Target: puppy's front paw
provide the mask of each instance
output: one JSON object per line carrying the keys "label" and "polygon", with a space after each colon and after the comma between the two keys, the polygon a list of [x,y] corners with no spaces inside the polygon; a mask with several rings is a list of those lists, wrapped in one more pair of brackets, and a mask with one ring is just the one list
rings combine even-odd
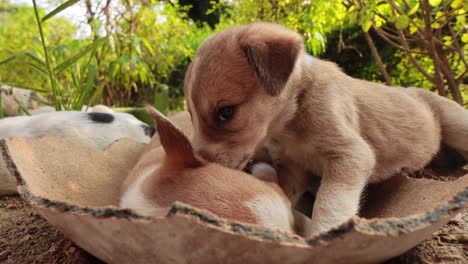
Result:
{"label": "puppy's front paw", "polygon": [[262,162],[258,162],[258,163],[253,164],[251,168],[251,174],[255,177],[263,181],[273,182],[277,183],[278,182],[278,178],[276,170],[270,165],[266,163]]}

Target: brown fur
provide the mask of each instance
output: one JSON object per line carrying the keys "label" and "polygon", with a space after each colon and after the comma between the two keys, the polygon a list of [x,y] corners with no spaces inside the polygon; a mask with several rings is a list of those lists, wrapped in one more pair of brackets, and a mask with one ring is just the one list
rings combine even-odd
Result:
{"label": "brown fur", "polygon": [[[207,39],[199,49],[186,76],[185,91],[194,126],[193,144],[196,150],[209,159],[240,170],[255,152],[274,141],[276,146],[270,152],[277,166],[289,167],[296,175],[291,177],[301,185],[308,181],[302,179],[305,169],[323,177],[312,217],[313,233],[325,231],[347,220],[358,212],[361,193],[367,182],[383,180],[398,172],[419,170],[429,162],[438,151],[442,141],[468,155],[468,112],[454,102],[421,89],[411,88],[394,88],[353,78],[345,74],[333,63],[316,59],[306,54],[301,36],[281,26],[267,23],[257,23],[248,25],[231,27]],[[220,123],[216,118],[216,110],[225,105],[235,105],[235,113],[232,120]]]}
{"label": "brown fur", "polygon": [[[160,209],[167,209],[176,201],[184,202],[199,208],[208,210],[222,217],[229,219],[247,223],[263,225],[257,212],[248,206],[248,202],[257,197],[263,196],[283,199],[284,203],[289,205],[289,201],[276,183],[266,183],[241,171],[230,169],[215,163],[208,162],[196,156],[189,141],[180,130],[174,127],[172,123],[155,109],[150,107],[146,109],[156,121],[159,137],[155,136],[135,167],[131,172],[123,186],[124,195],[140,177],[145,174],[145,170],[154,165],[159,165],[141,184],[141,191],[145,200],[152,207]],[[291,208],[287,213],[291,214]]]}
{"label": "brown fur", "polygon": [[[162,148],[159,135],[156,133],[152,138],[149,144],[144,148],[143,153],[147,153],[141,157],[137,165],[134,169],[136,171],[141,171],[151,165],[156,164],[160,164],[165,157],[165,153],[163,148]],[[193,135],[193,128],[190,122],[190,114],[186,111],[182,111],[176,113],[169,116],[169,118],[174,125],[178,129],[189,138]],[[139,175],[134,173],[130,175],[132,176],[126,178],[122,186],[122,190],[127,190],[130,184],[134,182]]]}

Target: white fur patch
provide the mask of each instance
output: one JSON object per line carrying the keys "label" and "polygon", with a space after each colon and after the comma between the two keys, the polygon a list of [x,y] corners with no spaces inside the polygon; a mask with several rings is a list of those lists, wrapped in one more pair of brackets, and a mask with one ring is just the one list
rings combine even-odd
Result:
{"label": "white fur patch", "polygon": [[159,216],[167,211],[161,208],[158,208],[151,204],[144,196],[142,192],[142,184],[149,176],[153,174],[158,167],[159,166],[155,165],[149,167],[141,173],[137,180],[132,184],[122,197],[120,203],[120,207],[125,208],[131,209],[140,214],[146,216]]}
{"label": "white fur patch", "polygon": [[278,195],[274,194],[264,194],[266,195],[259,196],[245,203],[250,209],[254,211],[259,220],[260,225],[273,229],[277,229],[279,230],[293,232],[293,226],[294,220],[291,209],[288,203],[283,198]]}
{"label": "white fur patch", "polygon": [[32,116],[24,116],[8,117],[0,120],[0,138],[10,138],[14,137],[29,138],[40,138],[46,136],[53,136],[72,143],[99,149],[103,149],[107,147],[118,139],[127,138],[143,143],[148,143],[151,137],[144,132],[147,125],[128,113],[106,113],[114,118],[108,123],[101,123],[90,120],[89,113],[74,111],[59,111],[57,112],[44,113]]}

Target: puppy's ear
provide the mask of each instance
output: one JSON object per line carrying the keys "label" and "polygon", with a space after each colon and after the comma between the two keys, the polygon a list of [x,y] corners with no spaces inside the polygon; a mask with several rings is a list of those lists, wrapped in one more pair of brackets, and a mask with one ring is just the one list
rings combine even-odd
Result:
{"label": "puppy's ear", "polygon": [[254,69],[257,77],[266,90],[269,95],[276,96],[280,94],[292,72],[295,64],[301,52],[303,52],[303,40],[302,36],[281,26],[267,23],[257,23],[249,26],[240,39],[240,45],[249,63]]}
{"label": "puppy's ear", "polygon": [[166,160],[170,163],[180,168],[195,168],[200,166],[203,164],[195,157],[191,143],[183,133],[173,125],[171,121],[161,113],[157,110],[151,106],[147,105],[145,108],[148,113],[155,121],[157,125],[157,129],[160,139],[161,144],[166,152]]}

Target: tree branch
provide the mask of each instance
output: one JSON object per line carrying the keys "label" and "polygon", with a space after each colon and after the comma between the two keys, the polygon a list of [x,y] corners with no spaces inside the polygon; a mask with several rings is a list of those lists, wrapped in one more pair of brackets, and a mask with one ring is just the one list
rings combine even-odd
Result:
{"label": "tree branch", "polygon": [[[391,45],[403,51],[407,52],[416,53],[414,54],[428,55],[428,53],[427,52],[411,50],[408,44],[407,43],[406,47],[399,44],[393,41],[386,36],[387,33],[383,30],[379,28],[378,28],[373,25],[372,27],[377,34]],[[398,37],[399,40],[402,40],[400,39],[402,38]]]}
{"label": "tree branch", "polygon": [[440,69],[440,60],[435,49],[435,44],[433,40],[433,37],[431,25],[431,8],[427,0],[420,0],[421,8],[422,6],[422,11],[424,16],[425,28],[425,38],[428,43],[428,49],[433,62],[435,68],[434,75],[434,79],[433,83],[435,83],[437,89],[440,95],[447,96],[444,88],[444,84],[442,78],[440,74],[441,70]]}
{"label": "tree branch", "polygon": [[[465,58],[465,53],[461,46],[450,22],[447,24],[450,34],[452,38],[452,43],[453,43],[455,47],[455,51],[459,54],[459,56],[464,64],[466,68],[468,68],[468,64]],[[446,15],[447,13],[446,6],[444,4],[444,11]]]}
{"label": "tree branch", "polygon": [[406,52],[410,60],[415,67],[426,77],[429,81],[434,82],[434,77],[433,77],[424,69],[413,55],[406,40],[405,36],[403,32],[399,31],[400,36],[402,43],[403,44],[405,48],[405,52]]}
{"label": "tree branch", "polygon": [[385,68],[385,66],[382,61],[375,46],[375,44],[370,35],[369,32],[364,32],[364,35],[366,39],[371,50],[372,54],[376,61],[377,65],[383,76],[387,85],[392,85],[391,77],[390,76]]}

